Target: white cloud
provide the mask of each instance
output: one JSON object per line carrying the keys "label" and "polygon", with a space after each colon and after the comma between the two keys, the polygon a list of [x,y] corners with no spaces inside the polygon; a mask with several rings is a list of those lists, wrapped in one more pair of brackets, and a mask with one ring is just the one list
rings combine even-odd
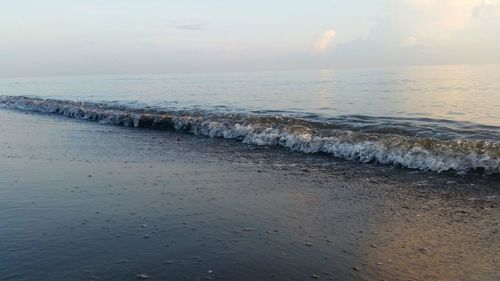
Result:
{"label": "white cloud", "polygon": [[358,65],[362,66],[371,65],[446,64],[489,63],[500,63],[500,56],[498,52],[500,48],[500,0],[391,0],[390,16],[381,20],[370,32],[367,37],[345,42],[335,42],[335,52],[331,52],[329,61],[335,65]]}
{"label": "white cloud", "polygon": [[[400,34],[405,37],[412,36],[419,42],[428,45],[449,45],[453,44],[454,34],[469,27],[478,9],[486,9],[490,11],[500,11],[500,0],[411,0],[401,1],[399,0],[393,4],[393,15],[396,15],[392,18],[393,26],[391,32],[394,34]],[[498,24],[499,20],[497,18],[497,22],[492,24]]]}
{"label": "white cloud", "polygon": [[328,29],[330,30],[326,30],[320,38],[314,43],[313,48],[314,51],[320,53],[325,51],[330,45],[336,34],[336,31],[333,29]]}

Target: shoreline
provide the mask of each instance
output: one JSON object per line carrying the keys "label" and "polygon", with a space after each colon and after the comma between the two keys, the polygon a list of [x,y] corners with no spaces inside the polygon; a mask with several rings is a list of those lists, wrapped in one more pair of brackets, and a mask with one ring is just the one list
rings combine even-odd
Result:
{"label": "shoreline", "polygon": [[234,140],[208,138],[178,133],[110,126],[70,119],[54,115],[44,115],[0,109],[0,169],[2,184],[0,191],[0,220],[3,225],[0,234],[0,275],[8,280],[46,280],[50,279],[89,280],[135,280],[143,274],[153,280],[192,280],[209,278],[216,280],[384,280],[415,280],[436,279],[465,280],[494,280],[498,278],[500,243],[498,239],[500,208],[500,187],[495,178],[440,174],[345,161],[326,156],[291,152],[270,147],[243,144]]}
{"label": "shoreline", "polygon": [[[442,128],[436,131],[436,125],[429,125],[423,129],[417,124],[412,127],[406,122],[385,127],[381,123],[369,125],[367,131],[354,129],[348,118],[333,123],[312,121],[305,118],[295,118],[288,116],[244,115],[246,114],[180,110],[164,111],[158,108],[128,106],[114,102],[107,103],[79,102],[64,100],[44,99],[19,96],[0,96],[0,105],[7,108],[30,112],[59,115],[75,119],[119,126],[189,133],[214,138],[234,139],[246,144],[263,145],[308,153],[325,153],[335,157],[362,163],[373,163],[425,171],[444,172],[455,172],[459,174],[475,174],[500,175],[500,144],[494,136],[498,132],[493,129],[475,132],[473,139],[468,139],[467,135],[456,135],[457,128]],[[418,132],[424,132],[436,135],[454,135],[443,138],[420,137]],[[355,124],[367,122],[359,119]],[[374,130],[373,126],[385,128]]]}

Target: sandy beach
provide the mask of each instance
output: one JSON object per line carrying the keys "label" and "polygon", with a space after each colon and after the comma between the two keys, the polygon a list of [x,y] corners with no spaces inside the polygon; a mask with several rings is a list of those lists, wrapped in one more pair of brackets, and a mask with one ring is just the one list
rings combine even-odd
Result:
{"label": "sandy beach", "polygon": [[377,280],[500,280],[500,181],[498,176],[442,174],[345,161],[324,154],[308,154],[269,147],[243,144],[234,140],[202,137],[187,134],[111,126],[52,115],[43,115],[0,109],[0,280],[9,280]]}

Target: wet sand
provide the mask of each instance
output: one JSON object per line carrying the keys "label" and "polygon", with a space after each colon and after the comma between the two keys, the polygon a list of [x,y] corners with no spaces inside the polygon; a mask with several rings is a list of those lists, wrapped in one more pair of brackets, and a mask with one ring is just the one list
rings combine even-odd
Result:
{"label": "wet sand", "polygon": [[339,160],[326,155],[310,155],[272,148],[247,145],[231,140],[213,139],[177,133],[108,126],[56,116],[30,114],[0,109],[0,280],[374,280],[500,280],[500,178],[429,173]]}

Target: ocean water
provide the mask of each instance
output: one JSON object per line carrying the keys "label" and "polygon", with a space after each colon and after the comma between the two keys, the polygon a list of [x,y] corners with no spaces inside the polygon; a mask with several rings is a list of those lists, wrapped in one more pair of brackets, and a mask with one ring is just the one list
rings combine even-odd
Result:
{"label": "ocean water", "polygon": [[424,66],[369,69],[343,69],[238,73],[87,76],[0,79],[0,103],[3,107],[57,114],[109,124],[179,131],[212,137],[231,138],[250,144],[276,146],[307,153],[326,153],[339,158],[362,162],[370,162],[440,172],[452,170],[460,173],[477,172],[489,174],[500,172],[500,65],[483,66]]}

